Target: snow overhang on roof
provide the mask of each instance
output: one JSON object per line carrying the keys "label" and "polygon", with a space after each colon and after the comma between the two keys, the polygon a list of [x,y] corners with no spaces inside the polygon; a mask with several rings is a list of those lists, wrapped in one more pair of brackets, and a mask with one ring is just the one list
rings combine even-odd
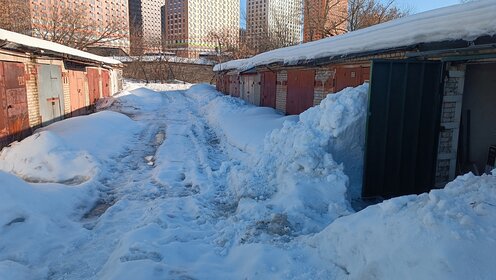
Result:
{"label": "snow overhang on roof", "polygon": [[36,38],[2,29],[0,29],[0,47],[8,49],[19,49],[38,50],[42,50],[46,56],[51,54],[65,57],[69,56],[86,61],[97,62],[110,65],[121,65],[120,61],[96,55],[59,44],[52,42]]}
{"label": "snow overhang on roof", "polygon": [[496,0],[482,0],[434,10],[402,18],[341,35],[299,45],[275,50],[260,54],[248,59],[231,61],[216,65],[213,71],[220,72],[235,69],[241,71],[255,67],[272,64],[295,65],[299,63],[325,58],[350,56],[354,54],[369,53],[376,51],[394,49],[426,43],[454,41],[472,41],[480,37],[496,35]]}

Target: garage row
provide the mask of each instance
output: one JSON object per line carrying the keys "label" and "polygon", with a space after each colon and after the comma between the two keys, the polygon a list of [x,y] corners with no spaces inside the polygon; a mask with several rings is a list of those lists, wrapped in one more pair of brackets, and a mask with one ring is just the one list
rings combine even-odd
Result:
{"label": "garage row", "polygon": [[118,62],[114,64],[104,63],[96,56],[79,51],[75,54],[83,53],[79,56],[64,53],[60,45],[50,43],[47,48],[42,49],[26,44],[4,40],[4,45],[0,44],[0,148],[29,136],[36,129],[66,118],[88,114],[94,111],[95,103],[101,98],[107,97],[120,90],[121,86],[121,70]]}
{"label": "garage row", "polygon": [[233,69],[217,72],[217,89],[226,94],[241,98],[254,105],[274,108],[285,114],[299,114],[307,109],[320,103],[327,95],[368,82],[370,86],[365,152],[364,173],[362,184],[362,197],[367,198],[386,198],[410,194],[419,194],[435,188],[442,188],[457,176],[470,172],[480,175],[495,169],[496,147],[496,38],[487,36],[464,44],[449,42],[441,44],[428,44],[393,51],[389,50],[379,51],[371,55],[358,54],[320,64],[316,61],[308,61],[299,65],[263,65],[244,71]]}

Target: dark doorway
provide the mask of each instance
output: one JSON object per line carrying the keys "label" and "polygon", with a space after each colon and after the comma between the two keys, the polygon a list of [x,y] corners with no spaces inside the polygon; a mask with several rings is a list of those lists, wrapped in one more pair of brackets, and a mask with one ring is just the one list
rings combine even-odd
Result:
{"label": "dark doorway", "polygon": [[458,170],[457,174],[463,174],[468,172],[472,172],[478,175],[491,171],[494,167],[495,161],[488,155],[492,145],[496,148],[496,63],[489,63],[487,64],[472,64],[467,65],[466,71],[462,110],[462,120],[460,132],[460,136],[458,158]]}

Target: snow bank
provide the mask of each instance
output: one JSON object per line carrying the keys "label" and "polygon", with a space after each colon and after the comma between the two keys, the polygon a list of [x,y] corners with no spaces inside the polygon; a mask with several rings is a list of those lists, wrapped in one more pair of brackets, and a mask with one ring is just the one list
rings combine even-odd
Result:
{"label": "snow bank", "polygon": [[88,180],[94,176],[97,171],[98,162],[94,157],[103,158],[111,156],[120,150],[129,139],[131,133],[138,128],[134,122],[124,115],[113,112],[101,112],[92,115],[73,118],[58,122],[40,130],[36,133],[21,142],[14,143],[9,147],[3,149],[0,154],[0,170],[12,173],[30,182],[55,182],[69,184],[78,184]]}
{"label": "snow bank", "polygon": [[301,113],[299,122],[286,122],[281,129],[275,130],[266,136],[263,150],[252,162],[252,172],[246,174],[244,165],[233,169],[230,175],[230,186],[239,198],[268,199],[266,203],[274,212],[285,215],[294,231],[303,233],[316,232],[336,218],[350,213],[350,207],[346,196],[349,185],[349,176],[358,176],[362,165],[368,85],[363,85],[356,88],[348,88],[339,93],[330,95],[318,106]]}
{"label": "snow bank", "polygon": [[311,240],[310,244],[318,250],[322,259],[330,263],[336,263],[350,274],[348,279],[492,279],[496,273],[493,256],[496,249],[496,175],[485,175],[478,177],[470,173],[458,178],[443,190],[434,190],[427,194],[395,198],[368,208],[356,214],[339,219]]}
{"label": "snow bank", "polygon": [[330,95],[318,106],[306,111],[297,118],[281,116],[272,109],[247,106],[237,99],[213,93],[211,87],[193,87],[189,94],[202,103],[209,124],[225,137],[228,142],[246,153],[246,158],[241,158],[239,164],[230,166],[227,173],[228,185],[234,199],[238,201],[237,216],[247,221],[257,220],[265,224],[269,231],[282,235],[291,233],[302,234],[319,231],[333,220],[351,212],[347,197],[351,176],[353,182],[359,182],[361,176],[368,88],[366,84],[359,87],[346,89],[339,93]]}
{"label": "snow bank", "polygon": [[242,71],[253,67],[275,63],[291,64],[301,61],[327,57],[340,56],[407,46],[423,43],[459,40],[473,40],[481,36],[490,35],[496,35],[496,0],[485,0],[447,7],[413,15],[356,31],[296,46],[279,49],[260,54],[249,59],[231,61],[214,66],[214,71],[221,71],[235,69]]}
{"label": "snow bank", "polygon": [[259,153],[263,149],[264,139],[266,134],[277,128],[281,128],[285,121],[293,122],[297,120],[298,116],[285,116],[268,107],[259,107],[251,105],[240,99],[221,95],[209,85],[199,85],[192,88],[187,94],[193,97],[203,107],[202,111],[205,115],[209,123],[218,129],[218,132],[222,134],[230,144],[245,152],[253,154]]}
{"label": "snow bank", "polygon": [[67,241],[76,232],[80,231],[81,227],[73,218],[78,215],[76,209],[83,211],[85,205],[92,205],[91,192],[83,188],[72,188],[54,184],[41,184],[31,185],[12,175],[0,171],[0,250],[1,254],[0,263],[0,274],[3,279],[38,279],[37,273],[48,275],[48,268],[29,265],[39,263],[46,258],[53,257],[51,253],[54,248],[60,250],[68,246]]}

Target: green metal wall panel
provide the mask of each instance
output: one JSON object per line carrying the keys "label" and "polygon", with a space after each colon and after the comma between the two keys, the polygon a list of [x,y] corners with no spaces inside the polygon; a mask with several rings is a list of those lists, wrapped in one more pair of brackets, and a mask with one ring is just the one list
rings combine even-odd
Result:
{"label": "green metal wall panel", "polygon": [[435,169],[442,97],[441,92],[442,78],[441,80],[442,66],[441,62],[419,61],[378,60],[373,62],[371,78],[367,127],[364,176],[362,193],[363,197],[391,197],[424,192],[434,185]]}

